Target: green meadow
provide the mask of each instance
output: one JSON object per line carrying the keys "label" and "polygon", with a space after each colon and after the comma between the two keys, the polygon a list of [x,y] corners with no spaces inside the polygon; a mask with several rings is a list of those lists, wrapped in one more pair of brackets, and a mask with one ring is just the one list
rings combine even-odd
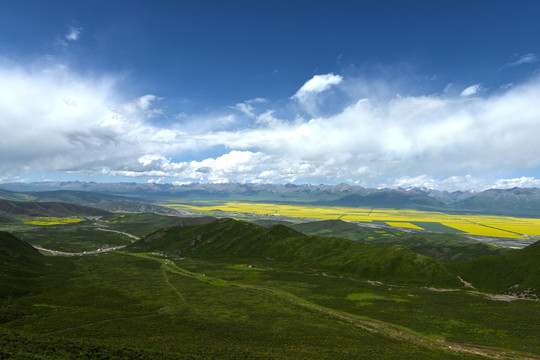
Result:
{"label": "green meadow", "polygon": [[[307,236],[281,225],[266,228],[245,222],[223,219],[208,223],[211,219],[192,219],[116,213],[105,222],[111,230],[148,235],[137,241],[118,233],[96,230],[98,225],[87,223],[89,234],[117,235],[127,245],[126,250],[72,257],[42,256],[24,242],[5,232],[0,234],[0,358],[27,359],[357,359],[425,359],[538,358],[540,350],[540,301],[514,298],[502,301],[490,296],[490,292],[498,292],[490,282],[480,277],[474,279],[475,285],[484,286],[483,292],[462,285],[455,274],[484,273],[486,268],[482,261],[443,263],[398,245],[376,245],[331,237]],[[80,223],[43,229],[40,242],[49,239],[48,247],[79,249],[78,240],[70,236],[71,226],[84,226]],[[530,248],[504,255],[489,256],[496,270],[507,264],[512,268],[537,258],[537,248]],[[535,274],[512,271],[511,281],[522,278],[537,287]]]}

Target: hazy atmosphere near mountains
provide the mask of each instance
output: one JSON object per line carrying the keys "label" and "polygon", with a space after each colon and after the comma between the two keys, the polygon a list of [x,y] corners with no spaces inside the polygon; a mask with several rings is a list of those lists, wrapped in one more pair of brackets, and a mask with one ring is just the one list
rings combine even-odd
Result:
{"label": "hazy atmosphere near mountains", "polygon": [[369,187],[400,187],[421,186],[444,190],[482,190],[487,188],[540,187],[540,41],[540,1],[161,1],[97,1],[87,2],[2,0],[0,8],[0,183],[54,180],[117,182],[129,181],[171,183],[210,182],[353,184]]}

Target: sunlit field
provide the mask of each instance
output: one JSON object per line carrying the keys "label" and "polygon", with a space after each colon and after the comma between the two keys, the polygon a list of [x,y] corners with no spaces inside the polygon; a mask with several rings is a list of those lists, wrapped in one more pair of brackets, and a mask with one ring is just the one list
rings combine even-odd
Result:
{"label": "sunlit field", "polygon": [[412,229],[442,231],[449,230],[454,232],[472,235],[509,238],[523,238],[540,236],[540,219],[484,215],[447,214],[440,212],[409,210],[381,209],[365,207],[356,208],[273,204],[267,203],[254,203],[238,202],[216,203],[211,202],[205,203],[200,202],[195,205],[178,203],[162,204],[180,210],[189,210],[212,215],[219,215],[219,212],[224,212],[232,216],[237,215],[245,215],[285,217],[318,220],[340,219],[346,221],[367,223],[384,224],[395,227]]}
{"label": "sunlit field", "polygon": [[86,220],[85,219],[72,217],[74,218],[68,218],[48,217],[37,217],[33,219],[22,222],[27,225],[47,226],[54,225],[63,225],[81,222]]}
{"label": "sunlit field", "polygon": [[396,222],[386,221],[386,224],[394,227],[407,228],[412,229],[423,230],[425,230],[417,225],[407,222]]}

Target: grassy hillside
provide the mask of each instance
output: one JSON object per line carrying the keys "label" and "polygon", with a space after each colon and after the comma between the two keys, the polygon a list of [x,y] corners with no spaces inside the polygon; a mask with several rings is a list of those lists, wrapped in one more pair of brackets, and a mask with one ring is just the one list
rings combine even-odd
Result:
{"label": "grassy hillside", "polygon": [[11,217],[5,214],[0,213],[0,224],[5,224],[14,222],[14,219]]}
{"label": "grassy hillside", "polygon": [[291,225],[289,226],[297,231],[308,235],[327,236],[338,237],[351,240],[368,241],[384,237],[393,238],[406,235],[407,233],[399,230],[386,227],[387,228],[378,228],[361,226],[348,222],[340,220],[324,220],[318,221]]}
{"label": "grassy hillside", "polygon": [[28,194],[14,192],[2,189],[0,189],[0,199],[14,201],[30,201],[35,199],[34,197]]}
{"label": "grassy hillside", "polygon": [[508,254],[493,256],[482,257],[468,262],[453,264],[451,269],[465,280],[471,282],[477,289],[498,293],[519,294],[530,293],[534,296],[540,296],[540,241],[537,242],[525,248],[514,251]]}
{"label": "grassy hillside", "polygon": [[485,255],[495,255],[505,253],[511,250],[491,245],[457,235],[451,234],[419,233],[413,234],[397,230],[384,228],[380,229],[369,227],[364,227],[339,220],[327,220],[293,225],[290,227],[296,230],[308,235],[328,236],[337,237],[380,245],[384,244],[389,245],[402,245],[418,253],[431,257],[440,261],[451,262],[467,261]]}
{"label": "grassy hillside", "polygon": [[328,271],[336,271],[346,273],[356,277],[369,279],[403,283],[459,287],[460,284],[456,277],[451,275],[437,261],[416,253],[402,246],[380,246],[365,244],[343,239],[307,236],[281,225],[266,228],[250,223],[228,219],[221,219],[211,224],[169,228],[150,235],[129,246],[135,251],[160,251],[203,258],[225,259],[236,261],[244,261],[250,259],[264,259]]}
{"label": "grassy hillside", "polygon": [[414,251],[441,261],[450,262],[459,262],[471,260],[482,256],[491,255],[497,255],[512,252],[512,249],[499,247],[453,234],[416,233],[407,235],[402,237],[390,238],[380,238],[375,240],[371,240],[371,243],[378,244],[400,244]]}
{"label": "grassy hillside", "polygon": [[[383,324],[368,321],[364,317],[317,305],[280,288],[279,282],[286,277],[290,282],[303,283],[307,288],[314,287],[321,278],[278,270],[259,277],[247,270],[223,268],[219,274],[234,277],[235,281],[220,279],[180,268],[170,260],[146,254],[109,254],[69,259],[75,268],[69,273],[69,280],[61,282],[42,291],[11,301],[0,300],[0,315],[6,316],[0,324],[0,356],[5,358],[150,359],[375,359],[474,359],[481,358],[472,354],[449,351],[437,343],[427,346],[422,342],[429,339],[411,337],[409,341],[401,341],[392,333],[404,331],[397,327],[386,328]],[[191,267],[217,275],[211,264],[190,262]],[[345,282],[341,286],[347,291],[351,280],[337,280]],[[375,300],[390,305],[400,302]],[[355,301],[345,300],[354,307]],[[361,284],[355,290],[364,291]]]}
{"label": "grassy hillside", "polygon": [[[0,232],[0,299],[11,298],[39,292],[57,282],[61,281],[69,271],[70,266],[63,262],[63,259],[49,258],[42,255],[35,249],[27,243],[7,232]],[[0,310],[0,323],[2,317]]]}
{"label": "grassy hillside", "polygon": [[[305,253],[312,258],[342,260],[331,249],[354,251],[358,248],[372,258],[388,254],[369,251],[376,246],[347,242],[361,246],[347,248],[336,239],[307,237],[281,226],[268,229],[230,220],[220,220],[209,224],[178,227],[152,234],[138,245],[155,245],[177,231],[167,243],[173,253],[166,255],[136,252],[112,252],[78,257],[60,258],[39,255],[32,248],[8,234],[0,232],[0,240],[7,236],[0,261],[0,289],[17,286],[17,293],[2,293],[0,297],[0,358],[27,359],[65,358],[90,359],[278,359],[430,359],[533,358],[540,353],[540,301],[499,302],[478,294],[456,289],[452,291],[385,282],[364,281],[346,271],[331,270],[326,274],[307,266],[300,255]],[[265,247],[286,253],[285,258],[295,254],[293,261],[268,260],[265,256]],[[29,276],[21,277],[20,268],[30,268]],[[302,243],[313,245],[313,250],[301,247]],[[394,250],[404,248],[380,246],[381,249]],[[330,249],[317,242],[330,241]],[[247,253],[263,257],[244,258]]]}
{"label": "grassy hillside", "polygon": [[9,266],[13,265],[28,264],[36,262],[39,259],[43,257],[39,252],[26,242],[20,240],[9,232],[0,232],[0,259],[3,265]]}

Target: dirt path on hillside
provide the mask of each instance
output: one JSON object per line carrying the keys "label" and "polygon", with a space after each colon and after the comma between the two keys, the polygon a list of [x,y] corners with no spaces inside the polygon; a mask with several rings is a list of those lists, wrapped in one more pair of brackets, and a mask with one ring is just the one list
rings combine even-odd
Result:
{"label": "dirt path on hillside", "polygon": [[147,315],[131,316],[125,317],[121,317],[109,319],[102,320],[88,323],[76,326],[66,328],[49,332],[43,333],[40,335],[51,335],[60,333],[72,330],[83,328],[114,321],[123,320],[135,319],[155,317],[162,316],[162,314],[151,314]]}
{"label": "dirt path on hillside", "polygon": [[529,354],[509,351],[489,346],[461,343],[450,342],[443,339],[435,339],[401,326],[348,313],[318,305],[286,291],[257,285],[239,284],[232,284],[225,280],[193,272],[180,268],[170,260],[153,256],[149,254],[144,254],[126,253],[126,254],[160,262],[162,265],[162,271],[169,272],[203,281],[213,285],[237,287],[262,291],[284,298],[294,303],[295,305],[305,307],[346,321],[369,332],[381,334],[398,340],[453,352],[469,353],[495,359],[517,359],[540,360],[540,357]]}
{"label": "dirt path on hillside", "polygon": [[184,297],[176,287],[171,283],[167,274],[167,272],[166,268],[163,263],[161,266],[161,273],[166,283],[173,291],[179,299],[183,302],[187,301],[186,300]]}
{"label": "dirt path on hillside", "polygon": [[313,310],[342,319],[369,332],[381,334],[398,340],[454,352],[464,352],[495,359],[518,359],[539,360],[540,358],[534,355],[508,351],[489,346],[452,342],[441,339],[437,339],[429,338],[424,335],[407,328],[401,326],[343,312],[318,305],[281,290],[272,289],[254,285],[238,285],[245,288],[253,288],[262,291],[270,292],[287,298],[299,306],[306,307]]}

